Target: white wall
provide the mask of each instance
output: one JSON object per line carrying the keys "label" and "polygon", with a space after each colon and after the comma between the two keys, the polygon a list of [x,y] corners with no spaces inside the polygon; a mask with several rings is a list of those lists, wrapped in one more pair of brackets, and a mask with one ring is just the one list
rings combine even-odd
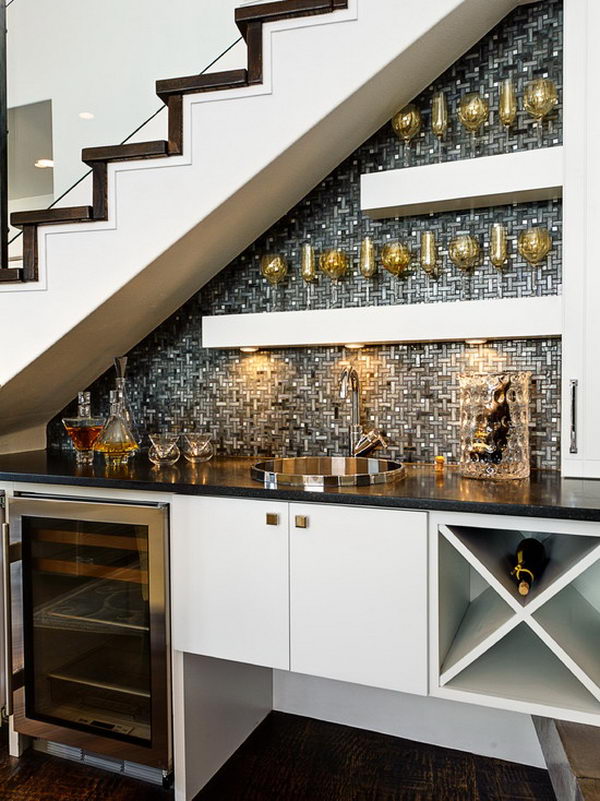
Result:
{"label": "white wall", "polygon": [[[100,4],[91,0],[54,0],[42,3],[37,0],[15,0],[8,9],[8,91],[10,107],[51,99],[53,104],[53,130],[55,169],[54,189],[57,196],[83,174],[86,168],[80,161],[80,150],[86,146],[118,143],[162,104],[153,92],[156,79],[196,74],[240,35],[233,18],[233,10],[239,3],[231,0],[107,0]],[[228,69],[245,65],[245,46],[241,43],[213,69]],[[94,120],[82,121],[78,115],[83,110],[96,114]]]}
{"label": "white wall", "polygon": [[531,717],[521,714],[429,697],[416,696],[274,670],[273,706],[276,710],[369,730],[426,743],[543,768],[545,764]]}

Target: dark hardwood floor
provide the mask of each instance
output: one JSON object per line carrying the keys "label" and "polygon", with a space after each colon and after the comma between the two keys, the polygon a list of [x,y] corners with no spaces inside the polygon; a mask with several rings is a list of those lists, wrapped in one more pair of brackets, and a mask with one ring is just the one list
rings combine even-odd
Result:
{"label": "dark hardwood floor", "polygon": [[197,797],[194,801],[555,801],[555,797],[546,771],[517,765],[499,760],[485,758],[356,729],[280,713],[272,713]]}
{"label": "dark hardwood floor", "polygon": [[[319,721],[280,713],[272,713],[197,797],[195,801],[556,801],[547,774],[540,770]],[[4,737],[0,753],[0,801],[172,801],[172,794],[135,781],[30,751],[20,761],[8,758]]]}

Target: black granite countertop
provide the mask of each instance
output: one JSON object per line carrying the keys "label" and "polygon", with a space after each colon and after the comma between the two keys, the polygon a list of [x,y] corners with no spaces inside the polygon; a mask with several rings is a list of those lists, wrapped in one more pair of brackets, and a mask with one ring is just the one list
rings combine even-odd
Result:
{"label": "black granite countertop", "polygon": [[182,460],[172,468],[155,469],[144,454],[140,454],[125,468],[107,469],[100,460],[92,467],[77,467],[74,457],[41,451],[0,456],[0,481],[109,488],[197,495],[227,496],[307,502],[353,504],[379,507],[502,514],[593,521],[600,521],[600,480],[562,479],[556,472],[535,472],[529,480],[488,482],[461,478],[455,468],[449,467],[440,476],[427,466],[409,466],[407,478],[392,483],[367,487],[309,491],[288,488],[270,489],[251,479],[250,466],[257,459],[220,457],[195,467]]}

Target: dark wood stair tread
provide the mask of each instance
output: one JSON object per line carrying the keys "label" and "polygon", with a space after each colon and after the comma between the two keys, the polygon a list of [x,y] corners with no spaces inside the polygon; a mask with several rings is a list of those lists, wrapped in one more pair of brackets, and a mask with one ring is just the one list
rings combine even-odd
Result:
{"label": "dark wood stair tread", "polygon": [[88,164],[101,161],[109,162],[164,157],[168,155],[168,142],[165,140],[156,140],[154,141],[128,143],[124,144],[85,148],[82,151],[82,160]]}
{"label": "dark wood stair tread", "polygon": [[165,79],[156,82],[156,94],[166,103],[170,95],[198,93],[243,87],[248,85],[248,76],[246,68],[227,71],[201,74],[179,78]]}
{"label": "dark wood stair tread", "polygon": [[11,282],[17,282],[21,280],[21,269],[17,268],[0,268],[0,283]]}
{"label": "dark wood stair tread", "polygon": [[61,207],[18,212],[11,214],[11,224],[16,227],[20,227],[24,225],[53,224],[90,221],[94,219],[92,206],[78,206],[74,207]]}
{"label": "dark wood stair tread", "polygon": [[533,717],[534,723],[558,801],[600,801],[600,728],[579,724],[542,718]]}
{"label": "dark wood stair tread", "polygon": [[347,7],[347,0],[299,0],[276,0],[272,2],[252,5],[239,8],[235,10],[235,22],[245,39],[249,23],[259,21],[264,23],[304,16],[329,13],[338,8]]}

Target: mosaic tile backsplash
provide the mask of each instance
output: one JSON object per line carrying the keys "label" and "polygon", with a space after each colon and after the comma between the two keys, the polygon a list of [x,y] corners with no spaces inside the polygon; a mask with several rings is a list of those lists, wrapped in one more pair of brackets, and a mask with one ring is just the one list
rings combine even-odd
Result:
{"label": "mosaic tile backsplash", "polygon": [[[362,379],[363,423],[384,428],[390,439],[389,456],[411,461],[430,461],[440,453],[455,461],[458,455],[458,374],[465,369],[530,369],[533,374],[531,445],[533,466],[557,469],[559,464],[561,346],[559,339],[505,341],[473,347],[459,342],[368,347],[354,355],[342,348],[299,348],[244,355],[236,351],[210,351],[201,349],[202,315],[329,307],[344,306],[449,302],[468,299],[554,295],[561,293],[562,203],[557,200],[423,216],[372,221],[360,213],[360,173],[403,167],[402,146],[388,124],[361,146],[303,200],[130,353],[130,396],[137,419],[146,430],[164,427],[195,428],[213,432],[222,454],[337,454],[346,452],[349,402],[338,399],[339,373],[349,358],[354,359]],[[488,97],[493,114],[477,140],[479,156],[538,147],[537,134],[522,109],[508,139],[496,117],[498,82],[511,73],[521,98],[524,82],[545,74],[556,80],[562,98],[562,1],[550,0],[518,8],[415,100],[424,117],[424,131],[412,145],[411,165],[438,161],[437,141],[429,129],[429,110],[433,92],[443,88],[450,103],[452,126],[442,152],[444,161],[470,157],[470,137],[456,121],[455,107],[461,95],[478,90]],[[434,230],[440,243],[443,269],[437,281],[415,267],[392,291],[393,278],[382,271],[369,284],[358,274],[358,253],[362,236],[371,235],[378,246],[397,238],[408,242],[417,256],[420,231]],[[501,273],[486,260],[470,274],[461,273],[447,260],[447,242],[458,233],[471,233],[486,247],[492,222],[507,224],[511,240],[510,261]],[[300,247],[310,241],[318,251],[331,246],[346,248],[353,260],[352,274],[333,293],[331,283],[322,274],[310,297],[298,273]],[[517,233],[533,224],[549,227],[553,238],[553,253],[540,267],[530,268],[516,252]],[[259,273],[260,257],[267,251],[284,253],[291,268],[287,280],[272,297]],[[111,370],[91,387],[98,410],[106,411],[113,378]],[[544,146],[562,143],[560,105],[552,120],[543,127]],[[58,416],[49,426],[49,444],[69,448]]]}

